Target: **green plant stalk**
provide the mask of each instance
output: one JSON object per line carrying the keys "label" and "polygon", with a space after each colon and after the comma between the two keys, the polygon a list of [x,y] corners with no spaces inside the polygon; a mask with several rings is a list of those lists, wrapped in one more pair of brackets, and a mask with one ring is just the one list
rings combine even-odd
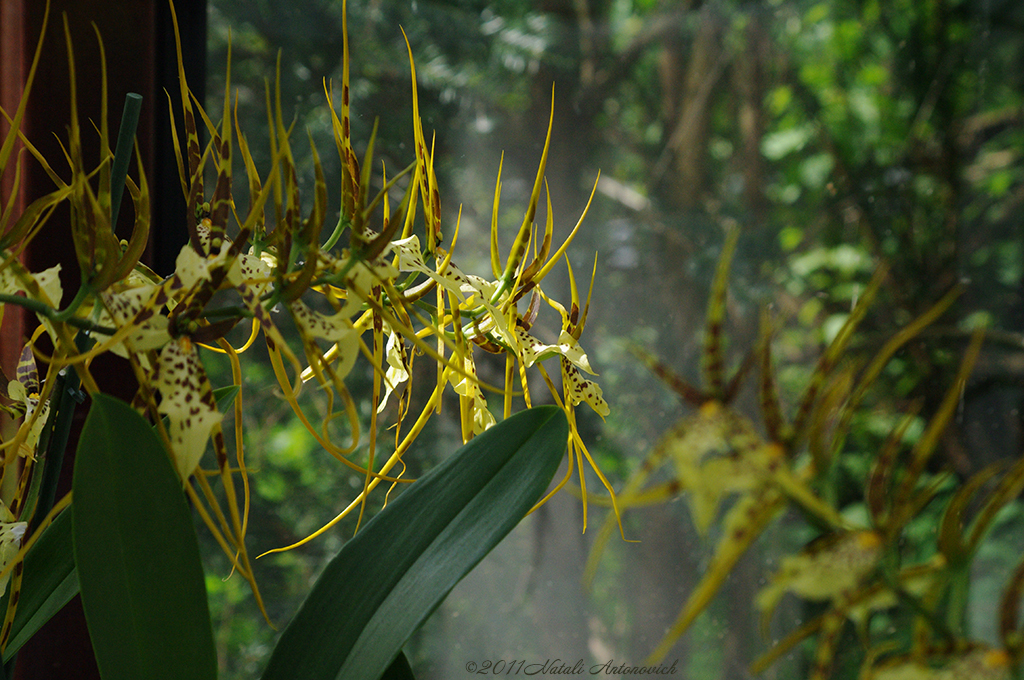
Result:
{"label": "green plant stalk", "polygon": [[111,204],[111,229],[116,231],[116,226],[132,153],[133,143],[139,120],[142,101],[142,96],[136,93],[130,92],[126,96],[111,172],[111,184],[110,188]]}
{"label": "green plant stalk", "polygon": [[[76,405],[84,401],[84,396],[80,389],[80,379],[76,371],[69,367],[58,376],[55,394],[59,394],[56,408],[51,410],[40,444],[41,449],[45,438],[45,454],[41,462],[42,466],[36,506],[33,511],[30,525],[29,536],[33,533],[53,507],[56,497],[57,484],[59,480]],[[76,347],[80,353],[88,349],[88,339],[85,333],[79,333],[76,338]],[[51,430],[51,417],[53,421]]]}
{"label": "green plant stalk", "polygon": [[[74,317],[62,318],[67,311],[61,312],[52,308],[45,304],[33,299],[18,295],[0,294],[0,304],[11,304],[19,306],[55,322],[60,323],[66,323],[74,327],[91,332],[106,335],[113,335],[117,330],[111,327],[101,326],[86,319]],[[68,310],[73,310],[70,305]],[[72,306],[77,307],[79,303]]]}

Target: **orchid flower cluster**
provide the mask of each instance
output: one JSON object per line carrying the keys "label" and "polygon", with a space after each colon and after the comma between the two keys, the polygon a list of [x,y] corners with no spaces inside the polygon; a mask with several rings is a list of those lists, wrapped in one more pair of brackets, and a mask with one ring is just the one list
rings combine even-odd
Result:
{"label": "orchid flower cluster", "polygon": [[[259,170],[239,125],[230,90],[230,47],[222,120],[216,125],[187,87],[175,21],[184,139],[174,138],[190,240],[179,252],[174,272],[160,276],[140,262],[150,226],[150,192],[140,164],[136,177],[118,177],[104,107],[97,128],[104,155],[94,168],[84,158],[74,88],[74,62],[70,37],[67,46],[72,76],[71,120],[65,150],[70,180],[53,168],[19,130],[42,49],[40,40],[20,104],[0,153],[0,169],[13,165],[17,185],[25,156],[12,153],[18,140],[53,179],[56,189],[12,219],[13,196],[5,199],[0,240],[0,311],[15,305],[35,312],[40,324],[24,347],[16,377],[7,382],[5,408],[21,422],[14,434],[2,442],[3,474],[19,478],[17,495],[0,509],[2,573],[17,575],[34,502],[33,468],[44,460],[44,424],[55,409],[57,377],[76,376],[87,394],[99,390],[89,367],[98,355],[110,352],[127,359],[139,386],[132,405],[149,418],[171,456],[192,504],[259,600],[245,541],[249,496],[242,432],[241,355],[262,335],[281,393],[323,449],[362,478],[362,489],[345,509],[306,541],[355,511],[361,516],[375,487],[406,482],[403,459],[450,387],[457,397],[464,441],[496,423],[485,393],[501,394],[503,417],[511,415],[514,395],[533,404],[527,371],[538,371],[570,422],[568,477],[586,461],[597,470],[575,426],[574,407],[585,403],[603,417],[609,410],[581,342],[591,295],[582,300],[570,267],[571,301],[564,306],[543,290],[542,282],[563,260],[583,217],[560,246],[553,247],[553,214],[548,196],[544,228],[534,225],[551,134],[550,122],[530,200],[508,256],[502,262],[497,234],[500,175],[495,189],[490,250],[491,278],[464,273],[453,259],[460,224],[442,214],[432,146],[425,137],[419,115],[415,66],[410,52],[415,161],[392,176],[383,168],[378,192],[371,191],[372,139],[361,162],[350,137],[349,51],[346,31],[340,97],[325,83],[341,173],[340,216],[332,231],[327,186],[319,154],[312,148],[315,182],[311,206],[301,205],[292,146],[293,128],[283,120],[279,86],[267,94],[272,166]],[[59,268],[31,273],[18,258],[61,203],[71,204],[72,236],[83,280],[67,303]],[[363,439],[357,406],[344,381],[361,360],[373,370],[368,455],[364,464],[351,456]],[[410,390],[416,358],[436,364],[436,384],[419,414],[411,413]],[[215,391],[203,367],[205,351],[227,354],[235,385]],[[118,241],[113,232],[121,185],[127,186],[136,214],[130,239]],[[493,387],[477,378],[476,361],[482,351],[505,356],[504,383]],[[561,332],[553,342],[542,342],[531,330],[545,305],[559,314]],[[232,198],[233,169],[240,157],[251,199],[244,214]],[[397,398],[394,446],[377,441],[380,413]],[[324,410],[314,415],[297,399],[309,382],[324,395]],[[223,432],[224,408],[234,400],[233,453]],[[251,331],[243,347],[233,347],[224,336],[239,323]],[[217,499],[209,477],[220,476],[224,498]],[[558,357],[559,372],[549,375],[542,361]],[[204,126],[211,142],[202,146],[199,126]],[[42,355],[47,370],[41,378],[36,359]],[[214,453],[212,469],[204,457],[209,447]],[[49,516],[68,505],[65,497]]]}

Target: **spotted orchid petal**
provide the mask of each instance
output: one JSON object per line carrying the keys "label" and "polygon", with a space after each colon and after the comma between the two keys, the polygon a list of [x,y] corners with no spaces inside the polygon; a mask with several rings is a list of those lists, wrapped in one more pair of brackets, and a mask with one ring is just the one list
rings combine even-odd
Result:
{"label": "spotted orchid petal", "polygon": [[123,357],[128,357],[127,345],[137,352],[160,348],[171,339],[168,329],[168,319],[152,307],[151,302],[159,287],[151,283],[121,290],[112,287],[104,291],[101,296],[106,308],[106,315],[114,321],[118,328],[130,323],[134,324],[136,330],[122,342],[112,347],[111,351]]}
{"label": "spotted orchid petal", "polygon": [[399,275],[399,271],[384,259],[391,249],[388,245],[376,259],[369,261],[360,260],[353,263],[340,259],[335,259],[324,254],[320,255],[327,258],[329,270],[339,272],[344,268],[349,267],[345,277],[345,283],[348,289],[348,296],[340,311],[339,315],[349,318],[361,310],[364,300],[361,296],[366,294],[383,281],[392,281]]}
{"label": "spotted orchid petal", "polygon": [[392,248],[397,256],[397,267],[400,272],[408,272],[415,271],[426,275],[456,297],[460,303],[466,303],[466,297],[461,287],[466,281],[465,275],[452,265],[443,274],[428,266],[422,256],[418,237],[414,235],[392,242]]}
{"label": "spotted orchid petal", "polygon": [[584,377],[576,367],[567,358],[561,357],[561,364],[563,379],[563,385],[566,400],[574,406],[584,401],[596,412],[603,417],[609,415],[610,409],[608,402],[604,399],[601,387],[594,382]]}
{"label": "spotted orchid petal", "polygon": [[543,343],[531,335],[524,328],[516,327],[516,333],[522,353],[521,358],[527,367],[533,366],[536,362],[557,354],[565,358],[573,365],[582,369],[592,375],[596,375],[589,362],[588,358],[575,338],[565,330],[562,330],[556,344],[551,345]]}
{"label": "spotted orchid petal", "polygon": [[61,267],[60,265],[56,265],[37,274],[32,275],[47,299],[43,300],[52,306],[59,307],[62,296],[62,288],[59,276]]}
{"label": "spotted orchid petal", "polygon": [[265,253],[258,257],[251,253],[238,255],[237,266],[233,267],[228,276],[229,282],[235,286],[244,285],[251,287],[257,295],[261,295],[271,284],[272,271],[276,265],[276,260],[269,253]]}
{"label": "spotted orchid petal", "polygon": [[[61,264],[36,273],[30,273],[24,270],[13,254],[5,250],[2,254],[2,261],[10,259],[10,266],[0,267],[0,293],[11,295],[22,293],[54,309],[59,309],[62,297],[62,287],[60,279]],[[56,338],[55,329],[51,321],[42,315],[37,315],[40,321],[46,328],[51,338]]]}
{"label": "spotted orchid petal", "polygon": [[[429,277],[456,299],[464,309],[479,307],[487,313],[487,318],[476,322],[473,329],[479,333],[496,332],[500,340],[509,347],[517,347],[518,343],[515,335],[510,332],[506,316],[500,310],[501,300],[497,304],[491,303],[500,286],[498,282],[492,282],[477,276],[464,274],[456,265],[450,263],[440,272],[426,265],[421,254],[418,237],[412,236],[391,243],[397,258],[397,265],[400,272],[419,272]],[[508,297],[506,293],[502,300]]]}
{"label": "spotted orchid petal", "polygon": [[[232,245],[231,241],[223,240],[218,252],[208,257],[202,255],[189,245],[184,246],[179,253],[175,265],[175,272],[185,290],[189,290],[199,283],[211,281],[213,277],[213,272],[219,267],[224,266],[227,262]],[[243,279],[240,257],[235,257],[227,274],[227,280],[237,286]],[[250,262],[250,266],[258,267],[254,258]]]}
{"label": "spotted orchid petal", "polygon": [[167,343],[160,352],[156,368],[152,377],[152,383],[162,397],[157,411],[168,418],[168,433],[177,472],[186,481],[198,465],[214,429],[224,417],[217,409],[211,386],[195,349],[189,340],[180,338]]}
{"label": "spotted orchid petal", "polygon": [[426,275],[451,294],[461,303],[468,306],[474,295],[483,295],[487,284],[485,280],[479,277],[467,275],[456,266],[449,262],[441,272],[428,266],[422,256],[418,237],[414,235],[409,237],[395,241],[390,245],[397,256],[397,267],[400,272],[418,272]]}
{"label": "spotted orchid petal", "polygon": [[191,246],[187,245],[181,249],[175,263],[175,274],[180,280],[182,285],[187,291],[201,281],[209,281],[211,277],[211,264],[208,258],[195,251]]}

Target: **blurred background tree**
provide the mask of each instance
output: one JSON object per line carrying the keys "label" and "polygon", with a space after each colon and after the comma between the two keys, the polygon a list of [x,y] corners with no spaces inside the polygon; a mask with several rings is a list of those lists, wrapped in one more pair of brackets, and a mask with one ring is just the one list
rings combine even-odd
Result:
{"label": "blurred background tree", "polygon": [[[484,270],[495,178],[502,155],[502,217],[512,234],[530,190],[554,94],[553,135],[547,174],[558,240],[573,228],[600,169],[599,196],[569,254],[579,283],[599,255],[587,338],[613,414],[587,422],[591,449],[620,484],[685,408],[623,348],[637,342],[687,378],[697,382],[703,314],[726,223],[738,222],[743,232],[733,268],[727,317],[731,362],[755,346],[760,308],[768,306],[781,323],[774,350],[784,396],[794,394],[881,260],[892,270],[848,358],[871,357],[890,335],[964,280],[967,292],[938,325],[896,355],[854,429],[833,492],[853,513],[860,495],[858,478],[898,413],[920,400],[927,415],[947,390],[972,325],[987,321],[994,329],[935,463],[964,477],[993,461],[1021,455],[1024,361],[1021,203],[1024,199],[1024,6],[1010,0],[831,0],[690,0],[416,0],[408,4],[367,0],[347,7],[352,58],[353,137],[366,140],[377,121],[376,155],[393,174],[412,160],[411,95],[403,27],[415,56],[424,129],[435,131],[447,237],[461,208],[460,252],[479,252],[479,261],[459,262],[468,271]],[[609,548],[591,595],[578,584],[593,532],[583,534],[580,504],[565,494],[533,516],[458,587],[425,629],[412,656],[422,677],[453,678],[471,660],[615,659],[638,665],[660,639],[708,559],[682,504],[670,503],[625,513],[628,542]],[[341,0],[209,0],[208,93],[222,92],[229,28],[241,126],[255,153],[265,149],[264,85],[280,57],[282,98],[326,159],[333,147],[323,81],[341,81]],[[273,395],[250,395],[266,407],[248,412],[258,423],[248,449],[255,468],[254,550],[278,547],[334,516],[348,482],[284,419]],[[788,531],[785,520],[737,568],[729,587],[672,654],[693,678],[743,678],[748,663],[764,649],[750,604],[773,560],[813,537]],[[237,583],[210,578],[226,656],[223,677],[252,677],[265,658],[269,636]],[[354,528],[348,525],[296,552],[265,558],[264,590],[284,623],[324,562]],[[983,593],[998,589],[1017,555],[1021,524],[1009,523],[996,532],[978,571],[972,613],[977,636],[994,635],[994,602]],[[795,656],[774,672],[788,678],[806,662]],[[339,183],[338,163],[324,163],[329,187]],[[756,392],[745,388],[741,408],[756,412]],[[481,362],[481,377],[493,380],[504,368]],[[450,449],[442,427],[436,434],[436,456]],[[607,510],[591,508],[591,527],[603,520]]]}

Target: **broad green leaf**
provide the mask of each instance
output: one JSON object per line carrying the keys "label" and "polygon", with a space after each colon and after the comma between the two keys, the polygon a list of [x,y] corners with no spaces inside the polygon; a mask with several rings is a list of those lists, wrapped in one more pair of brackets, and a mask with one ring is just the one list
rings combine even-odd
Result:
{"label": "broad green leaf", "polygon": [[[55,614],[78,593],[78,582],[72,549],[71,528],[71,512],[65,511],[58,515],[26,554],[24,564],[24,574],[17,609],[8,643],[2,658],[5,663]],[[6,599],[0,611],[6,610]]]}
{"label": "broad green leaf", "polygon": [[400,652],[381,677],[380,680],[416,680],[407,658],[404,653]]}
{"label": "broad green leaf", "polygon": [[[37,631],[79,592],[78,578],[73,555],[71,532],[71,512],[63,512],[58,516],[26,554],[25,567],[18,607],[7,646],[4,651],[3,662],[8,662]],[[225,410],[237,395],[239,387],[232,385],[213,390],[220,410]],[[6,608],[6,597],[0,601],[0,612]]]}
{"label": "broad green leaf", "polygon": [[73,484],[73,542],[84,610],[99,669],[104,680],[147,678],[151,680],[188,678],[198,680],[216,678],[216,656],[197,540],[180,481],[165,450],[147,422],[125,403],[100,393],[94,396],[76,455]]}
{"label": "broad green leaf", "polygon": [[411,486],[368,523],[330,562],[280,639],[263,676],[264,680],[378,680],[409,638],[461,578],[471,569],[514,527],[544,493],[564,454],[569,426],[559,408],[543,407],[520,413],[485,431]]}

